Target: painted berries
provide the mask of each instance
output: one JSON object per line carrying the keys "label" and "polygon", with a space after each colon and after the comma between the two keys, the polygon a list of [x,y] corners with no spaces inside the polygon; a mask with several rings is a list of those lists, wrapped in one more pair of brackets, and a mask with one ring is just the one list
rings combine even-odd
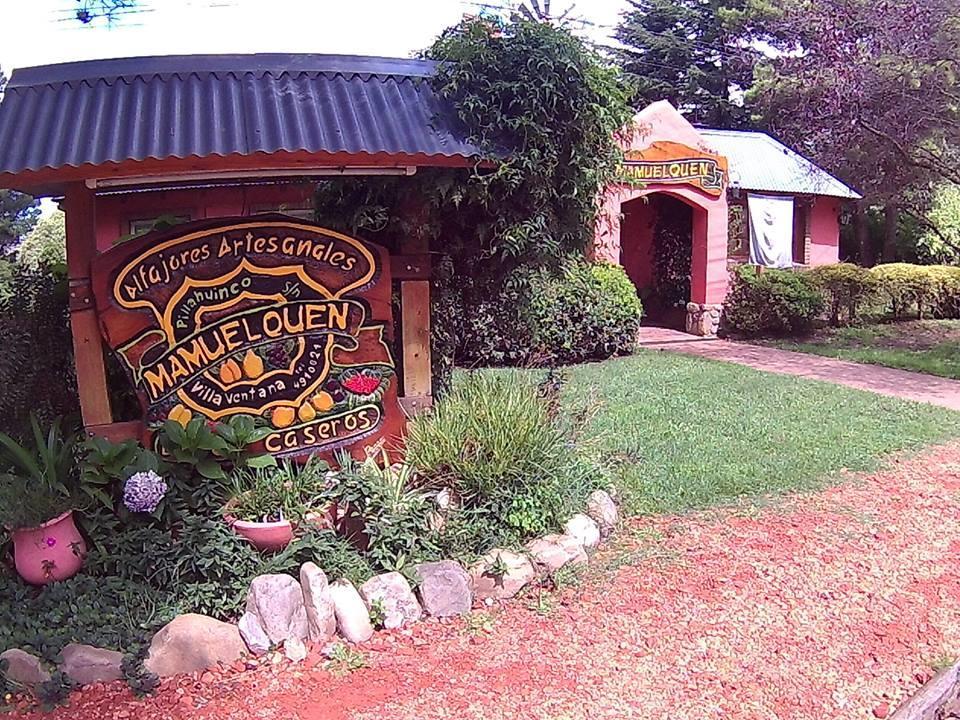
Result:
{"label": "painted berries", "polygon": [[382,379],[379,375],[367,372],[361,372],[342,376],[340,382],[343,387],[350,392],[356,395],[365,396],[371,395],[379,389]]}

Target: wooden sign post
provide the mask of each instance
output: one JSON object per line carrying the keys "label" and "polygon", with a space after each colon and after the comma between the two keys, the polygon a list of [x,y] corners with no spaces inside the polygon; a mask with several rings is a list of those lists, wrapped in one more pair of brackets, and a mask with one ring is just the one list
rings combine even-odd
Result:
{"label": "wooden sign post", "polygon": [[384,436],[399,436],[405,420],[398,402],[397,374],[391,352],[392,328],[390,255],[382,248],[284,215],[204,220],[144,236],[117,246],[93,260],[92,284],[105,341],[119,356],[143,404],[146,437],[168,419],[184,423],[199,415],[215,422],[246,413],[274,431],[264,441],[265,450],[278,455],[297,456],[367,445]]}

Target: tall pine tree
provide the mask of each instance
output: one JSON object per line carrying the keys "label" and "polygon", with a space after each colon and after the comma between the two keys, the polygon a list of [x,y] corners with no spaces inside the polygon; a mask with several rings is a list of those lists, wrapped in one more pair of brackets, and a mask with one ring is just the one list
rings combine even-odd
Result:
{"label": "tall pine tree", "polygon": [[616,51],[626,72],[637,80],[638,90],[634,103],[637,108],[657,100],[668,100],[693,123],[722,128],[738,128],[748,124],[749,114],[742,106],[742,94],[748,89],[757,52],[743,37],[747,0],[628,0],[631,9],[624,13],[613,37],[623,46]]}

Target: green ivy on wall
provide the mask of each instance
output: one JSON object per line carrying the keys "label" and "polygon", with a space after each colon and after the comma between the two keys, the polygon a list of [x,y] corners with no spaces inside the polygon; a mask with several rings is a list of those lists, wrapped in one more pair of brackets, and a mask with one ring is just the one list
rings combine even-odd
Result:
{"label": "green ivy on wall", "polygon": [[692,209],[681,201],[667,196],[657,196],[657,216],[654,228],[654,263],[656,275],[657,296],[665,309],[684,305],[690,300],[691,286],[692,239]]}

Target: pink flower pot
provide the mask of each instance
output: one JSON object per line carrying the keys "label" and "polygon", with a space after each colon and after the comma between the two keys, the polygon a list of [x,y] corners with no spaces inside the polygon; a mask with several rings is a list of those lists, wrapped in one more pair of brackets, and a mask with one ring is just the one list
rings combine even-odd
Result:
{"label": "pink flower pot", "polygon": [[42,585],[72,577],[81,569],[87,547],[74,522],[73,511],[68,511],[60,516],[49,521],[38,527],[13,530],[11,533],[14,545],[15,566],[19,574],[26,582],[36,585]]}
{"label": "pink flower pot", "polygon": [[277,551],[287,546],[293,540],[293,526],[289,521],[285,520],[273,522],[253,522],[239,520],[228,515],[224,518],[236,533],[247,540],[261,551]]}

